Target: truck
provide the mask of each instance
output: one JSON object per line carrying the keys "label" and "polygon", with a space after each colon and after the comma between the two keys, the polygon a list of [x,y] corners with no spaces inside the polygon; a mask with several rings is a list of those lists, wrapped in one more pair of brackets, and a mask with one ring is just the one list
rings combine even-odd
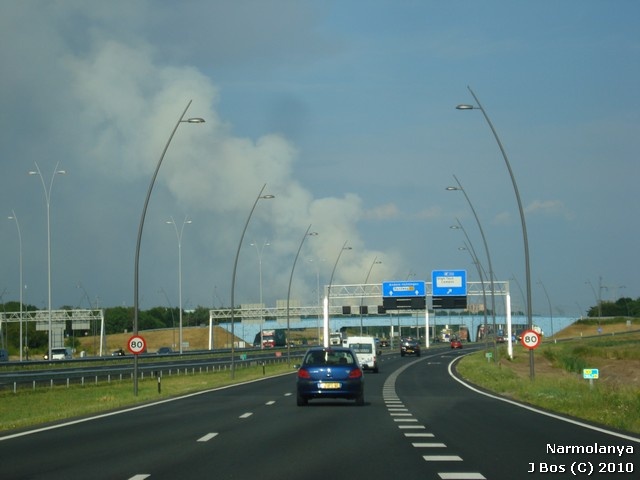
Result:
{"label": "truck", "polygon": [[282,347],[286,346],[286,329],[263,329],[262,331],[257,333],[254,340],[254,345],[263,348],[269,348]]}

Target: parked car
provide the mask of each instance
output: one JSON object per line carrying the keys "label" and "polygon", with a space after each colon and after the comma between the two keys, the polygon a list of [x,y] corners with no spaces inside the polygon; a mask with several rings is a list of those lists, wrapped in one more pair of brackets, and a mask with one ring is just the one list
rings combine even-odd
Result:
{"label": "parked car", "polygon": [[400,353],[402,357],[408,354],[413,354],[417,356],[421,356],[421,351],[419,342],[411,337],[402,338],[401,342]]}
{"label": "parked car", "polygon": [[297,406],[306,406],[309,400],[322,398],[335,399],[350,399],[355,400],[356,405],[360,406],[364,405],[364,375],[356,355],[350,348],[329,346],[331,347],[313,347],[307,350],[297,373]]}

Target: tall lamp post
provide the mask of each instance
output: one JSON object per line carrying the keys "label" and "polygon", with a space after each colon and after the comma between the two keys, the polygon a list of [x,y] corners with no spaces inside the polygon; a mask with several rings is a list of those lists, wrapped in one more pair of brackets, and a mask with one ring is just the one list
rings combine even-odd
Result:
{"label": "tall lamp post", "polygon": [[51,275],[51,240],[50,217],[50,205],[51,193],[54,181],[56,175],[65,175],[67,171],[58,169],[59,163],[56,163],[48,188],[47,187],[43,176],[37,163],[35,161],[36,171],[28,171],[29,175],[38,175],[41,181],[45,197],[47,220],[47,243],[48,261],[47,265],[48,277],[48,346],[48,359],[51,360],[52,356],[52,298]]}
{"label": "tall lamp post", "polygon": [[[369,269],[364,282],[365,289],[368,282],[368,280],[374,266],[374,265],[378,264],[382,264],[382,261],[377,260],[377,256],[376,256],[373,261]],[[360,334],[362,337],[363,333],[363,298],[361,298],[360,311]]]}
{"label": "tall lamp post", "polygon": [[[477,106],[466,104],[461,104],[455,107],[460,110],[472,110],[477,109],[481,111],[491,130],[501,152],[510,176],[517,201],[521,223],[524,248],[525,266],[527,301],[527,318],[529,330],[533,327],[531,293],[531,281],[528,240],[524,210],[515,178],[505,150],[492,123],[477,97],[471,88],[467,87],[476,102]],[[532,381],[535,377],[534,358],[534,352],[532,348],[529,352],[530,377]]]}
{"label": "tall lamp post", "polygon": [[263,341],[264,341],[263,336],[264,310],[263,301],[262,262],[262,255],[265,247],[271,245],[266,239],[263,243],[262,247],[258,248],[258,246],[256,242],[251,243],[250,245],[255,247],[257,252],[259,268],[259,299],[261,312],[260,317],[260,348],[263,349],[264,348]]}
{"label": "tall lamp post", "polygon": [[17,228],[19,243],[19,272],[20,292],[19,296],[20,306],[20,315],[19,332],[20,336],[19,345],[20,351],[19,358],[21,362],[23,359],[23,265],[22,242],[20,225],[17,216],[12,209],[12,215],[7,218],[10,220],[14,220]]}
{"label": "tall lamp post", "polygon": [[330,295],[334,274],[340,258],[342,254],[345,250],[350,250],[353,248],[347,246],[348,240],[344,242],[344,243],[337,257],[333,267],[327,291],[327,294],[324,300],[324,336],[323,345],[327,348],[329,345],[329,303]]}
{"label": "tall lamp post", "polygon": [[538,283],[542,288],[544,292],[548,302],[548,304],[550,315],[551,335],[552,338],[554,336],[553,321],[552,305],[551,304],[549,295],[545,286],[542,282],[543,281],[539,280]]}
{"label": "tall lamp post", "polygon": [[240,251],[245,234],[250,220],[258,202],[261,199],[272,199],[276,197],[273,195],[263,195],[263,192],[266,187],[266,182],[261,189],[251,209],[243,229],[238,246],[234,262],[231,290],[231,367],[231,378],[235,378],[235,332],[234,328],[235,318],[235,285],[237,266]]}
{"label": "tall lamp post", "polygon": [[482,237],[489,268],[489,277],[491,288],[492,314],[494,341],[493,341],[496,354],[496,361],[498,360],[497,355],[496,336],[495,303],[494,274],[488,246],[484,232],[474,207],[469,197],[456,176],[452,175],[459,187],[446,187],[446,191],[462,191],[472,211]]}
{"label": "tall lamp post", "polygon": [[183,354],[183,319],[182,296],[182,264],[181,245],[183,233],[185,225],[193,223],[185,214],[185,216],[181,227],[179,231],[172,215],[169,220],[165,222],[168,224],[172,224],[174,227],[178,243],[178,275],[179,297],[179,353]]}
{"label": "tall lamp post", "polygon": [[[474,247],[466,231],[458,219],[456,217],[457,225],[450,226],[451,229],[460,229],[464,234],[469,246],[470,247],[466,249],[471,253],[472,259],[476,265],[480,279],[482,288],[483,296],[484,308],[483,306],[484,325],[487,326],[486,299],[486,294],[485,283],[483,277],[482,270],[483,270],[478,258]],[[487,336],[485,331],[485,345]]]}
{"label": "tall lamp post", "polygon": [[311,224],[310,224],[304,234],[302,238],[295,257],[293,263],[288,286],[287,301],[287,361],[290,366],[290,294],[292,282],[293,275],[299,254],[304,243],[304,242],[308,236],[316,236],[319,234],[316,232],[310,232]]}
{"label": "tall lamp post", "polygon": [[[196,117],[184,119],[186,113],[193,100],[189,100],[184,110],[175,125],[164,147],[150,182],[146,196],[139,224],[135,255],[134,278],[134,308],[133,331],[134,336],[138,334],[139,294],[139,263],[140,249],[144,222],[151,194],[160,168],[169,146],[177,130],[181,123],[193,123],[198,124],[206,122],[203,118]],[[134,395],[137,396],[138,392],[138,355],[134,355],[134,371],[133,375]]]}

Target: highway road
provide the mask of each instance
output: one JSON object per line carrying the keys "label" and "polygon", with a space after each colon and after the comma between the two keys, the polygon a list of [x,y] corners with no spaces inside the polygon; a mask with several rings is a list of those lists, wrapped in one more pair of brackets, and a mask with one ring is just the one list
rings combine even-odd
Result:
{"label": "highway road", "polygon": [[593,428],[488,396],[464,385],[450,375],[452,361],[470,350],[431,349],[420,357],[401,357],[396,354],[384,354],[380,374],[366,373],[365,406],[358,407],[350,401],[311,401],[307,407],[296,407],[294,373],[115,413],[0,437],[0,476],[4,479],[197,479],[302,479],[391,479],[408,478],[435,479],[552,479],[567,478],[638,479],[640,438]]}

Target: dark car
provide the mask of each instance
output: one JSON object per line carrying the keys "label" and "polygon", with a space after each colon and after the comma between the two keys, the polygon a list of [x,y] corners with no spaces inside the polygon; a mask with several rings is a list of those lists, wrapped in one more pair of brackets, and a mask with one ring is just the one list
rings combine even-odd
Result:
{"label": "dark car", "polygon": [[364,376],[355,354],[350,348],[330,346],[332,347],[312,347],[306,352],[297,374],[297,406],[306,406],[310,399],[326,398],[331,399],[353,399],[358,406],[364,405]]}
{"label": "dark car", "polygon": [[408,337],[410,338],[403,338],[401,341],[400,353],[402,357],[408,354],[413,354],[417,356],[421,356],[421,351],[419,342],[415,339]]}
{"label": "dark car", "polygon": [[172,347],[164,346],[158,349],[156,353],[159,355],[167,355],[173,353],[173,350],[170,348]]}

